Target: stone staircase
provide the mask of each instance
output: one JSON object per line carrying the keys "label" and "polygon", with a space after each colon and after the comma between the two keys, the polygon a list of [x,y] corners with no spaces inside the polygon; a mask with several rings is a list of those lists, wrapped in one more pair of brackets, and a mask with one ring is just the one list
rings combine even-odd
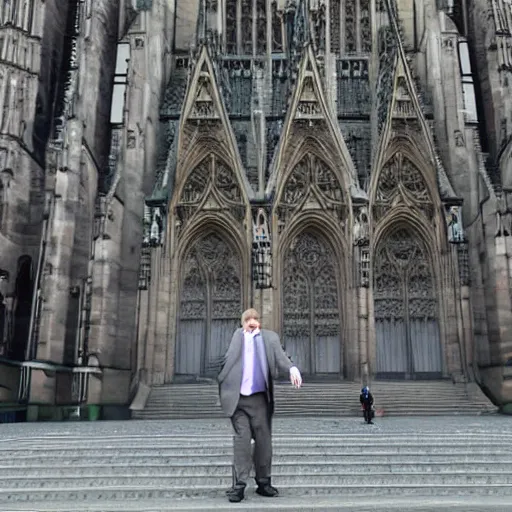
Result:
{"label": "stone staircase", "polygon": [[[373,510],[477,511],[512,510],[512,431],[502,415],[459,422],[452,419],[383,419],[374,426],[364,425],[360,419],[317,420],[281,418],[274,426],[273,482],[281,491],[280,499],[270,500],[257,496],[251,485],[245,502],[236,506],[238,510],[340,510],[356,512]],[[227,510],[229,506],[223,493],[232,483],[232,438],[227,420],[178,422],[129,422],[131,430],[126,433],[124,425],[108,427],[101,421],[76,426],[65,424],[45,424],[46,435],[25,436],[19,426],[0,440],[0,510],[5,511],[71,512],[120,510],[127,512],[185,510]],[[508,503],[508,509],[498,507]],[[450,502],[443,508],[443,500]]]}
{"label": "stone staircase", "polygon": [[[371,390],[374,395],[376,409],[382,414],[394,416],[413,415],[415,416],[465,414],[475,415],[495,412],[496,408],[491,403],[483,394],[476,384],[454,384],[450,381],[420,381],[400,382],[382,381],[373,383]],[[293,389],[289,383],[277,383],[275,392],[276,404],[276,416],[315,416],[332,417],[361,415],[359,400],[360,384],[339,382],[340,383],[305,383],[300,390]],[[219,403],[217,384],[174,384],[154,387],[143,410],[132,412],[132,419],[175,419],[198,418],[217,418],[223,416]]]}

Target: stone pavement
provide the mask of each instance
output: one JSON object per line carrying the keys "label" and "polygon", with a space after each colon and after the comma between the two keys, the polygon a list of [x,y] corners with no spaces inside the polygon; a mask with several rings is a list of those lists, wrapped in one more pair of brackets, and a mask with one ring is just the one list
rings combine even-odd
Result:
{"label": "stone pavement", "polygon": [[[10,424],[0,425],[0,511],[67,512],[159,512],[239,510],[374,512],[504,512],[512,509],[512,418],[499,415],[481,416],[381,418],[373,425],[365,425],[360,418],[276,418],[274,422],[275,475],[282,497],[272,500],[256,496],[252,487],[247,494],[247,500],[240,504],[229,504],[223,493],[229,469],[231,431],[226,419],[197,420]],[[213,479],[212,474],[200,466],[204,464],[218,464],[223,471],[209,488],[201,485],[203,479]],[[118,483],[126,468],[130,472],[126,478],[138,485],[138,489],[120,489]],[[310,492],[308,483],[316,478],[320,483],[321,493]],[[337,471],[329,473],[322,465],[333,464]],[[187,481],[189,488],[178,487],[177,481]],[[425,478],[425,485],[408,483],[419,479]],[[360,482],[360,486],[343,483],[351,479]],[[381,481],[371,489],[372,480]],[[21,483],[25,477],[31,484]],[[351,466],[353,474],[345,473]],[[290,485],[279,485],[288,480]],[[475,479],[481,483],[472,486]]]}

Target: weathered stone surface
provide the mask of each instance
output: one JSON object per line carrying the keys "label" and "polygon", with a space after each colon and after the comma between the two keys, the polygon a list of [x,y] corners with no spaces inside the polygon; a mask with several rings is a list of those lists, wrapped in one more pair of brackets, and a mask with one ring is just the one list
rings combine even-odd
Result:
{"label": "weathered stone surface", "polygon": [[[114,0],[33,2],[30,14],[13,0],[0,8],[0,280],[0,355],[17,363],[46,360],[61,377],[33,373],[32,396],[50,405],[56,396],[86,401],[85,388],[96,403],[125,405],[141,380],[148,385],[213,376],[242,310],[253,305],[261,310],[265,325],[278,331],[287,350],[305,374],[359,382],[384,378],[440,378],[479,382],[499,404],[512,403],[511,360],[512,145],[510,4],[502,0],[447,2],[387,0],[376,5],[366,0],[287,6],[255,0],[236,7],[235,1],[171,5],[167,0],[128,2]],[[75,370],[98,372],[87,387]]]}

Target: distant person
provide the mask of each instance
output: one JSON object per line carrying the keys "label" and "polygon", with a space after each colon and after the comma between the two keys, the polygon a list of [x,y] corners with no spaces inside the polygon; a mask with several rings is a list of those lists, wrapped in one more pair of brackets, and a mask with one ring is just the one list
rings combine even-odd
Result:
{"label": "distant person", "polygon": [[369,424],[373,424],[372,417],[373,419],[373,408],[374,400],[373,396],[370,392],[369,386],[365,386],[361,391],[360,398],[360,402],[362,406],[364,414],[364,418],[365,422]]}
{"label": "distant person", "polygon": [[[235,331],[225,356],[223,366],[218,376],[220,400],[222,409],[231,420],[234,431],[234,478],[233,487],[226,493],[230,502],[239,502],[243,500],[254,457],[254,464],[256,473],[257,493],[266,497],[276,497],[279,491],[271,485],[271,463],[272,455],[271,418],[274,411],[273,381],[278,378],[279,371],[288,374],[291,382],[296,388],[300,388],[302,381],[300,372],[291,362],[284,352],[277,333],[267,330],[260,330],[260,318],[257,310],[249,309],[243,313],[241,320],[243,327]],[[254,455],[252,455],[251,439],[254,439]]]}

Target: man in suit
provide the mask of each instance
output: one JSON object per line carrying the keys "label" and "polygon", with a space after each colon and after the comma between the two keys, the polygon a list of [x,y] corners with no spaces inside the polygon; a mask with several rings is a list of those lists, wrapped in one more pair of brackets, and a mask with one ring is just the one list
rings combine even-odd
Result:
{"label": "man in suit", "polygon": [[266,497],[276,497],[279,491],[271,485],[271,462],[272,456],[271,419],[274,409],[273,380],[277,378],[280,371],[289,375],[291,383],[298,389],[302,384],[301,374],[285,354],[277,334],[268,330],[260,330],[260,318],[257,310],[249,309],[242,314],[242,328],[236,330],[226,353],[222,369],[218,377],[221,408],[231,420],[234,431],[234,459],[235,479],[233,487],[227,492],[230,503],[242,501],[252,465],[251,440],[255,440],[254,455],[254,464],[256,473],[257,493]]}

